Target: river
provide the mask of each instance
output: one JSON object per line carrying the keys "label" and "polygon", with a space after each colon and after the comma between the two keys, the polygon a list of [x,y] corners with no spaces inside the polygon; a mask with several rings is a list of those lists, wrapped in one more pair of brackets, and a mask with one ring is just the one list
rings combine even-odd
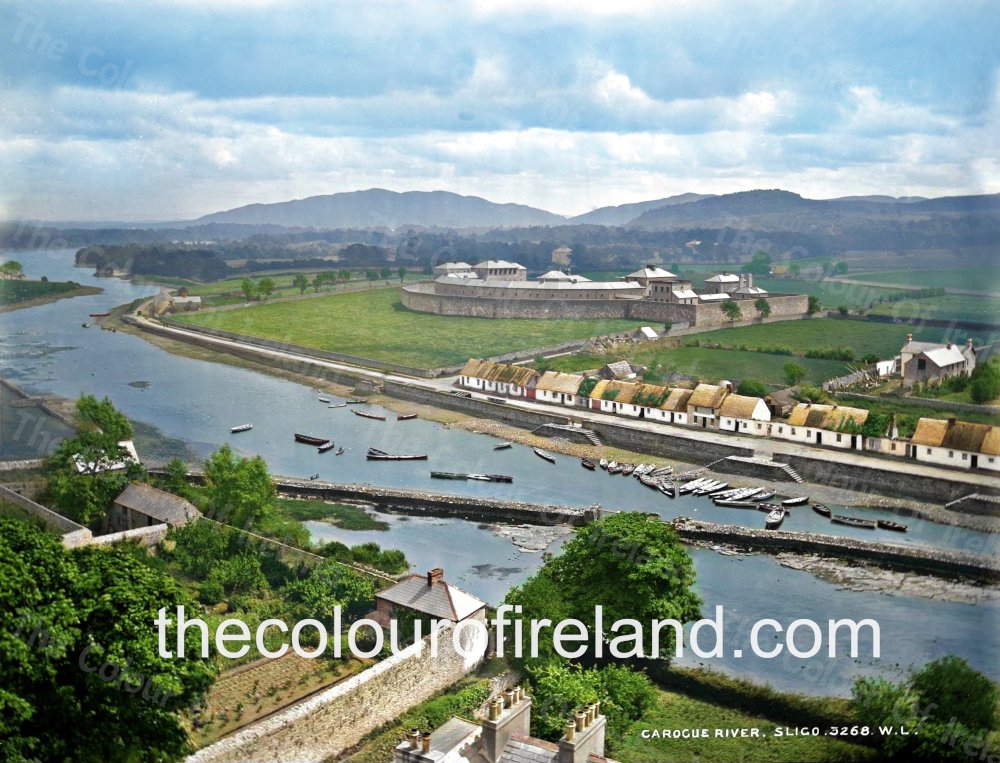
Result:
{"label": "river", "polygon": [[[204,456],[227,441],[241,453],[263,455],[273,473],[300,477],[318,473],[322,479],[534,501],[653,511],[668,519],[679,515],[760,527],[764,516],[754,511],[718,508],[703,498],[666,499],[632,479],[583,471],[576,459],[561,456],[551,466],[522,446],[495,453],[492,438],[426,421],[367,420],[352,415],[349,408],[328,409],[312,388],[246,369],[173,355],[138,337],[84,326],[90,315],[156,292],[158,287],[93,276],[91,270],[74,268],[72,250],[7,253],[22,263],[29,277],[69,280],[105,288],[103,293],[0,314],[0,359],[4,376],[31,392],[75,397],[85,392],[108,397],[133,420],[151,425]],[[808,617],[824,625],[830,618],[876,619],[881,625],[882,659],[817,658],[787,662],[750,657],[713,660],[713,667],[799,692],[845,694],[855,675],[894,671],[953,651],[1000,679],[1000,652],[993,638],[1000,611],[995,603],[972,605],[895,595],[840,590],[806,572],[785,569],[769,556],[726,557],[707,550],[692,549],[707,615],[717,603],[725,606],[727,651],[746,642],[746,618],[770,617],[784,623]],[[540,565],[540,554],[525,552],[477,523],[462,520],[389,517],[388,532],[354,533],[321,523],[310,524],[315,537],[357,543],[374,538],[383,546],[401,548],[419,571],[440,564],[450,581],[493,604]],[[793,510],[782,529],[816,531],[985,552],[997,550],[997,538],[980,532],[909,519],[911,532],[899,535],[834,526],[807,509]],[[432,481],[429,469],[466,472],[487,471],[514,475],[513,484]],[[390,451],[430,453],[430,462],[367,462],[363,454],[370,445]],[[292,442],[293,431],[330,437],[348,450],[340,457]],[[232,436],[228,428],[248,421],[255,425],[251,431]],[[887,512],[873,512],[865,516],[893,516]]]}

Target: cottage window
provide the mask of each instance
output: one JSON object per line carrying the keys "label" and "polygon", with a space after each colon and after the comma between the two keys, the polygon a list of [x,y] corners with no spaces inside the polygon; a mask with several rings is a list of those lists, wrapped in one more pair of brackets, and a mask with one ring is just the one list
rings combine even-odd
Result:
{"label": "cottage window", "polygon": [[950,457],[948,458],[953,458],[954,456],[954,452],[953,450],[949,450],[948,456]]}
{"label": "cottage window", "polygon": [[967,453],[963,453],[962,456],[962,460],[964,461],[968,459],[968,455]]}
{"label": "cottage window", "polygon": [[794,435],[796,434],[796,430],[795,428],[791,428],[790,432],[793,436]]}
{"label": "cottage window", "polygon": [[842,441],[842,435],[837,433],[836,440],[838,443]]}
{"label": "cottage window", "polygon": [[918,370],[926,370],[926,359],[920,358],[918,360],[917,366]]}
{"label": "cottage window", "polygon": [[783,427],[780,427],[779,425],[778,430],[779,434],[782,433],[783,433]]}
{"label": "cottage window", "polygon": [[926,452],[929,456],[931,453],[931,448],[928,447],[926,450]]}

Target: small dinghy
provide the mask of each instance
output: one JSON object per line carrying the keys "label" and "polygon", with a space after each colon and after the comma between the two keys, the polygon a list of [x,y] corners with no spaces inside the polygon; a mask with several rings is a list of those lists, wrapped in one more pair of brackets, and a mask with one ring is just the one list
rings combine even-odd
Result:
{"label": "small dinghy", "polygon": [[592,471],[596,470],[596,464],[592,461],[588,459],[581,459],[581,466],[586,469]]}
{"label": "small dinghy", "polygon": [[352,413],[357,416],[369,419],[376,420],[385,421],[387,416],[370,413],[363,411],[356,410],[352,410]]}
{"label": "small dinghy", "polygon": [[598,463],[598,464],[602,470],[607,470],[609,466],[609,462],[607,458],[601,458]]}
{"label": "small dinghy", "polygon": [[767,501],[773,498],[777,494],[773,491],[766,490],[754,495],[753,498],[758,501]]}
{"label": "small dinghy", "polygon": [[891,520],[880,519],[876,520],[878,528],[899,532],[907,532],[907,526],[903,524]]}
{"label": "small dinghy", "polygon": [[397,421],[403,421],[416,419],[419,415],[415,414],[401,414],[397,415]]}
{"label": "small dinghy", "polygon": [[668,482],[657,485],[657,489],[664,495],[673,499],[676,495],[673,483]]}
{"label": "small dinghy", "polygon": [[294,433],[294,437],[295,441],[300,443],[318,446],[322,445],[328,442],[328,438],[317,437],[298,433]]}
{"label": "small dinghy", "polygon": [[783,508],[776,504],[770,503],[757,503],[757,510],[763,512],[768,513],[774,509]]}
{"label": "small dinghy", "polygon": [[802,505],[806,504],[809,500],[809,496],[799,496],[783,500],[781,503],[782,506],[788,507]]}
{"label": "small dinghy", "polygon": [[769,530],[774,530],[779,528],[783,521],[786,513],[784,507],[779,507],[769,512],[765,521],[765,528]]}
{"label": "small dinghy", "polygon": [[410,454],[404,455],[390,454],[375,448],[370,447],[366,454],[367,460],[399,461],[412,460],[427,460],[428,456],[425,454],[416,455]]}
{"label": "small dinghy", "polygon": [[325,443],[318,446],[318,452],[321,453],[327,452],[335,447],[335,443],[333,441],[329,441]]}
{"label": "small dinghy", "polygon": [[867,529],[876,529],[876,521],[843,515],[831,515],[831,521],[836,524]]}
{"label": "small dinghy", "polygon": [[820,515],[828,518],[831,517],[831,512],[830,508],[822,504],[813,504],[812,507],[813,511]]}
{"label": "small dinghy", "polygon": [[635,470],[636,466],[630,463],[625,463],[627,464],[622,465],[621,474],[624,476],[628,476],[632,474]]}
{"label": "small dinghy", "polygon": [[538,448],[533,448],[533,452],[539,457],[551,463],[557,462],[555,456],[548,452]]}
{"label": "small dinghy", "polygon": [[512,442],[501,442],[493,447],[493,450],[497,451],[500,450],[508,449],[512,447]]}
{"label": "small dinghy", "polygon": [[622,468],[617,461],[612,461],[608,464],[607,471],[610,474],[617,474],[621,472]]}
{"label": "small dinghy", "polygon": [[346,407],[347,403],[338,403],[336,404],[332,404],[328,405],[328,408],[334,409],[338,408],[342,408]]}
{"label": "small dinghy", "polygon": [[247,431],[253,428],[253,424],[249,423],[236,426],[230,428],[231,433],[237,433]]}
{"label": "small dinghy", "polygon": [[343,454],[346,450],[341,446],[336,450],[335,455],[335,456],[339,456]]}
{"label": "small dinghy", "polygon": [[318,401],[324,403],[330,403],[331,399],[327,397],[322,396],[318,396]]}

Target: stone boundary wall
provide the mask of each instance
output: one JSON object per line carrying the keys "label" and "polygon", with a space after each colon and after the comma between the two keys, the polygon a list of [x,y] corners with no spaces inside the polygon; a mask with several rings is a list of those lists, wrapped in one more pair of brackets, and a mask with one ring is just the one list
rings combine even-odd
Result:
{"label": "stone boundary wall", "polygon": [[949,320],[937,318],[902,318],[893,316],[869,314],[865,316],[841,316],[837,314],[838,319],[870,321],[881,323],[897,324],[903,326],[927,326],[954,330],[956,335],[961,334],[964,342],[965,331],[983,331],[993,333],[1000,331],[1000,324],[994,323],[960,320]]}
{"label": "stone boundary wall", "polygon": [[476,667],[486,654],[489,638],[476,638],[472,628],[463,629],[461,640],[471,657],[463,657],[453,646],[451,625],[438,631],[438,649],[436,657],[430,657],[429,636],[420,644],[415,644],[322,692],[251,725],[187,758],[187,763],[297,763],[327,760],[359,741],[363,735],[396,718],[408,709],[453,684]]}
{"label": "stone boundary wall", "polygon": [[969,412],[1000,416],[1000,407],[929,398],[902,396],[882,397],[850,392],[836,392],[835,397],[839,398],[861,400],[875,402],[884,402],[897,403],[901,405],[925,407],[948,411]]}
{"label": "stone boundary wall", "polygon": [[882,566],[947,576],[957,575],[992,582],[1000,581],[1000,564],[994,557],[935,548],[874,542],[850,538],[826,536],[813,533],[753,529],[679,517],[672,522],[680,537],[687,540],[725,543],[745,548],[806,553],[818,553],[823,555],[871,562]]}
{"label": "stone boundary wall", "polygon": [[[143,547],[151,547],[155,546],[165,539],[170,526],[163,524],[157,524],[146,527],[142,527],[105,535],[94,536],[85,542],[75,544],[71,547],[84,546],[107,546],[122,542],[136,542]],[[65,537],[63,545],[67,545]]]}
{"label": "stone boundary wall", "polygon": [[41,468],[44,463],[44,459],[22,459],[20,460],[10,460],[0,461],[0,472],[24,470],[32,470]]}
{"label": "stone boundary wall", "polygon": [[89,534],[89,530],[81,525],[29,499],[6,486],[0,486],[0,498],[17,506],[39,520],[49,529],[62,535],[84,531]]}
{"label": "stone boundary wall", "polygon": [[[773,456],[787,463],[807,481],[860,492],[873,492],[885,495],[900,495],[930,502],[946,503],[973,493],[1000,495],[1000,489],[972,484],[959,480],[948,480],[944,479],[843,461],[820,459],[798,453],[777,453]],[[895,462],[901,459],[886,456]]]}

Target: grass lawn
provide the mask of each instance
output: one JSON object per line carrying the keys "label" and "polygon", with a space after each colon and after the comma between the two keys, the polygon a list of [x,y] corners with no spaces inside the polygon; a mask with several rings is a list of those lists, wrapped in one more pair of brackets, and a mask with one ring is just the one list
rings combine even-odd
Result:
{"label": "grass lawn", "polygon": [[634,329],[637,322],[621,320],[500,320],[439,316],[409,311],[401,305],[398,288],[384,288],[298,301],[258,305],[248,308],[223,312],[186,315],[180,319],[194,324],[283,341],[300,345],[425,368],[462,363],[471,356],[485,357],[513,351],[558,344],[566,341]]}
{"label": "grass lawn", "polygon": [[14,304],[45,297],[54,296],[79,289],[80,285],[74,282],[46,282],[31,280],[0,280],[0,306]]}
{"label": "grass lawn", "polygon": [[894,303],[876,304],[870,312],[876,315],[887,315],[902,319],[939,319],[1000,324],[1000,299],[992,298],[949,294],[943,296],[899,301]]}
{"label": "grass lawn", "polygon": [[826,280],[755,278],[754,284],[774,293],[782,293],[805,294],[817,297],[824,308],[833,309],[843,306],[853,309],[865,307],[876,302],[881,297],[899,293],[900,289],[884,288]]}
{"label": "grass lawn", "polygon": [[965,289],[975,291],[993,291],[1000,292],[1000,267],[995,268],[955,268],[928,270],[916,270],[863,273],[847,276],[861,280],[882,283],[895,283],[923,287],[936,287]]}
{"label": "grass lawn", "polygon": [[281,498],[276,501],[277,509],[280,514],[297,521],[311,521],[315,520],[328,521],[345,530],[364,531],[382,531],[388,529],[388,524],[373,517],[362,506],[326,502],[318,500],[305,500]]}
{"label": "grass lawn", "polygon": [[686,342],[696,338],[703,342],[720,343],[728,347],[768,348],[779,347],[791,349],[793,353],[800,354],[810,349],[835,349],[841,347],[851,347],[858,357],[871,353],[883,358],[889,358],[897,354],[904,343],[908,333],[913,333],[914,339],[925,341],[943,341],[948,335],[947,329],[942,328],[896,325],[852,320],[848,321],[831,318],[815,318],[810,320],[791,321],[712,331],[685,338]]}
{"label": "grass lawn", "polygon": [[[958,412],[934,408],[921,405],[909,405],[897,402],[891,397],[886,397],[879,401],[871,401],[855,399],[847,396],[835,398],[843,405],[871,410],[883,414],[892,413],[900,417],[915,420],[922,417],[928,418],[945,419],[956,417],[963,421],[1000,426],[1000,414],[992,414],[967,411]],[[945,399],[956,399],[960,402],[971,402],[971,399],[963,399],[949,396]]]}
{"label": "grass lawn", "polygon": [[[627,735],[616,742],[613,756],[624,763],[643,763],[660,760],[732,763],[736,761],[778,763],[807,763],[811,761],[868,761],[880,758],[875,750],[824,736],[774,737],[773,733],[778,724],[764,718],[737,710],[718,706],[680,694],[660,689],[656,705],[645,717],[634,723]],[[681,729],[686,728],[709,729],[708,739],[643,739],[640,735],[644,729]],[[759,728],[761,738],[714,738],[716,728],[724,729]]]}

